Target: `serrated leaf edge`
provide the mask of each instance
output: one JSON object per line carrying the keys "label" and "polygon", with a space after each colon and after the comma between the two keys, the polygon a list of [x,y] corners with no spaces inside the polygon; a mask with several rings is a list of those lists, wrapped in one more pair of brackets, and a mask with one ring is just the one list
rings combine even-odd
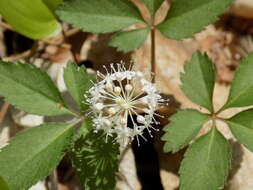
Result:
{"label": "serrated leaf edge", "polygon": [[227,123],[233,135],[238,141],[239,143],[240,141],[240,144],[244,145],[246,148],[252,152],[251,150],[253,149],[247,145],[243,143],[241,143],[241,140],[236,137],[238,136],[234,133],[233,129],[230,128],[232,128],[231,124],[235,125],[235,127],[245,128],[250,131],[252,131],[253,134],[253,129],[247,127],[243,125],[237,123],[230,120],[226,120]]}
{"label": "serrated leaf edge", "polygon": [[[166,132],[161,138],[162,141],[165,141],[164,148],[163,146],[163,151],[166,153],[170,152],[175,153],[186,147],[189,143],[187,143],[187,142],[181,145],[178,149],[174,148],[172,150],[166,151],[165,149],[165,145],[169,143],[171,143],[171,141],[166,139],[164,139],[164,136],[169,133],[168,127],[172,125],[174,123],[175,123],[174,117],[175,119],[176,115],[178,112],[174,114],[173,115],[170,119],[170,123],[166,125],[164,129],[162,130],[165,132]],[[211,118],[207,118],[203,123],[200,128],[198,132],[202,129],[205,124],[206,123],[211,120],[209,119]],[[200,113],[204,115],[205,115],[204,113],[200,112],[198,110],[192,109],[185,109],[188,110],[190,110],[197,111]],[[197,134],[196,134],[194,138],[191,140],[194,140],[196,138]],[[185,111],[185,110],[181,110],[181,111]]]}
{"label": "serrated leaf edge", "polygon": [[133,31],[133,32],[137,30],[145,29],[149,29],[147,27],[145,28],[140,28],[132,30],[127,31],[123,31],[119,32],[113,36],[111,40],[108,44],[108,45],[117,49],[117,51],[122,51],[124,53],[128,53],[135,50],[140,48],[145,42],[146,41],[148,36],[150,32],[150,31],[151,30],[147,31],[147,35],[145,36],[147,36],[145,40],[137,47],[131,50],[127,50],[124,48],[122,48],[122,47],[115,44],[113,44],[113,40],[119,36],[121,34],[123,33],[121,32],[129,32]]}
{"label": "serrated leaf edge", "polygon": [[[61,102],[59,102],[47,96],[48,95],[40,91],[39,94],[40,94],[47,99],[53,102],[56,102],[55,106],[57,107],[58,106],[60,111],[60,109],[63,109],[68,113],[72,115],[76,115],[74,113],[67,108],[61,95],[58,89],[55,85],[51,78],[49,76],[46,72],[40,69],[33,65],[19,62],[15,63],[10,62],[0,61],[0,64],[8,64],[8,66],[12,66],[12,64],[15,64],[17,67],[21,67],[23,69],[26,67],[30,69],[30,70],[34,70],[37,72],[39,72],[45,76],[47,80],[50,80],[54,86],[54,91],[57,91],[59,96],[58,97]],[[1,77],[8,78],[6,79],[16,82],[14,83],[18,83],[22,86],[35,92],[37,92],[37,90],[35,90],[31,87],[25,84],[18,82],[18,81],[11,78],[7,77],[4,75]],[[9,98],[4,96],[4,100],[9,103],[11,104],[15,107],[21,110],[25,110],[24,109],[17,105],[12,103],[13,102],[9,101]],[[36,113],[28,111],[30,112],[28,113],[35,114],[37,114]]]}
{"label": "serrated leaf edge", "polygon": [[[196,104],[200,106],[205,108],[211,112],[213,112],[213,99],[215,83],[215,72],[213,64],[211,60],[206,53],[202,54],[201,52],[197,51],[193,56],[196,54],[198,58],[198,65],[201,67],[200,63],[201,64],[205,64],[207,63],[201,63],[199,57],[200,56],[202,56],[208,59],[208,63],[207,64],[210,64],[212,66],[214,74],[214,83],[213,88],[212,90],[210,99],[207,101],[211,101],[208,104],[210,103],[211,107],[210,108],[206,105],[200,105],[196,102],[192,100],[188,97],[184,91],[183,86],[184,86],[183,81],[185,79],[183,79],[186,75],[188,73],[184,72],[186,71],[188,67],[190,67],[192,59],[188,61],[184,64],[184,71],[180,73],[180,79],[182,82],[182,84],[180,86],[181,90],[183,91],[187,98]],[[204,84],[206,84],[206,81],[202,69],[200,69],[201,77],[204,82]],[[205,89],[208,91],[209,91],[206,85],[205,85]],[[201,97],[203,96],[198,94],[199,97]]]}
{"label": "serrated leaf edge", "polygon": [[[213,16],[213,19],[208,22],[202,27],[201,28],[201,29],[196,30],[193,32],[192,32],[191,36],[188,36],[184,35],[184,37],[173,37],[172,35],[168,35],[164,32],[163,31],[163,24],[165,24],[165,23],[170,21],[172,18],[176,18],[176,16],[172,17],[168,17],[168,15],[167,15],[165,20],[157,26],[157,30],[158,28],[159,30],[165,37],[176,40],[182,40],[190,38],[196,34],[200,32],[204,29],[209,25],[215,22],[219,19],[219,16]],[[228,9],[229,5],[234,1],[232,0],[230,0],[230,4],[229,2],[228,5],[224,7],[224,11],[223,12],[227,9]],[[185,13],[191,12],[192,11],[189,11]]]}
{"label": "serrated leaf edge", "polygon": [[[223,137],[227,142],[229,146],[229,144],[227,140],[222,133],[220,133],[218,129],[215,127],[214,126],[211,130],[213,131],[209,131],[205,134],[201,136],[194,142],[193,143],[188,149],[184,155],[184,158],[181,163],[179,171],[180,176],[181,176],[182,168],[184,167],[185,161],[186,156],[187,158],[187,153],[188,153],[192,145],[200,140],[200,138],[202,138],[207,135],[208,135],[209,132],[213,133],[211,135],[213,136],[211,136],[213,139],[214,134],[213,134],[215,131],[219,133],[219,134],[223,136]],[[226,175],[225,177],[224,175],[223,183],[224,185],[218,188],[221,189],[227,184],[227,179],[229,175],[229,171],[231,168],[232,159],[231,161],[232,156],[232,152],[230,147],[229,154],[229,158],[230,158],[229,160],[227,169],[228,171]],[[210,144],[208,148],[209,149],[208,154],[210,154]],[[180,185],[180,190],[181,190],[182,184],[181,182]],[[209,158],[209,155],[208,156]]]}
{"label": "serrated leaf edge", "polygon": [[[241,96],[246,90],[247,92],[249,88],[250,89],[251,86],[250,86],[239,93],[239,95],[238,95],[231,100],[229,101],[231,94],[230,95],[231,91],[231,90],[233,83],[234,82],[232,82],[229,95],[227,99],[227,101],[224,106],[223,106],[221,110],[224,110],[231,107],[229,106],[234,104],[232,103]],[[245,59],[240,62],[239,66],[236,71],[235,74],[234,79],[236,79],[239,74],[238,73],[240,72],[241,68],[242,67],[246,66],[250,63],[246,62],[248,61],[248,57],[245,58]],[[252,54],[248,56],[253,56],[253,54]],[[243,107],[247,107],[245,106],[240,106]],[[239,106],[235,106],[233,107],[237,107]],[[253,101],[252,104],[253,106]]]}
{"label": "serrated leaf edge", "polygon": [[[45,150],[50,146],[53,141],[55,141],[58,139],[64,134],[72,127],[76,124],[69,124],[67,128],[59,135],[52,141],[49,142],[51,143],[47,143],[47,145],[41,150],[36,153],[34,157],[35,157]],[[45,123],[36,127],[43,127],[43,126],[48,124],[53,125],[53,124],[58,125],[66,125],[63,123]],[[23,166],[30,162],[30,159],[26,159],[28,160],[22,160],[23,165],[22,163],[18,168],[23,168]],[[7,144],[7,145],[0,149],[2,151],[0,152],[4,151],[4,149],[8,148],[11,144]],[[58,159],[58,163],[61,160],[64,155],[64,151],[63,151],[61,156]],[[24,131],[20,133],[15,136],[15,138],[19,136],[20,135],[21,135],[27,131]],[[55,168],[53,167],[51,168],[47,169],[51,171]],[[37,183],[35,181],[31,186]],[[71,140],[71,136],[69,139]],[[69,144],[70,146],[70,141]],[[19,170],[21,169],[16,169]],[[5,180],[4,177],[3,179]],[[44,177],[46,177],[45,175]],[[67,147],[66,148],[67,150]]]}
{"label": "serrated leaf edge", "polygon": [[[84,27],[80,27],[76,22],[74,23],[70,23],[67,21],[65,22],[67,22],[71,25],[76,28],[78,28],[85,32],[90,32],[96,34],[104,34],[118,31],[118,29],[114,30],[107,31],[97,32],[93,30],[87,29]],[[134,7],[139,14],[139,17],[134,19],[133,17],[128,17],[131,18],[133,20],[135,20],[135,23],[127,25],[127,26],[121,28],[119,29],[123,29],[131,26],[137,24],[142,23],[146,23],[144,19],[142,17],[140,13],[140,12],[136,6],[132,3]],[[56,13],[62,20],[66,20],[61,18],[62,16],[60,12],[61,12],[64,7],[65,7],[67,6],[63,3],[60,5],[59,5],[56,11]],[[125,18],[127,17],[122,17]],[[110,17],[112,17],[111,15]]]}

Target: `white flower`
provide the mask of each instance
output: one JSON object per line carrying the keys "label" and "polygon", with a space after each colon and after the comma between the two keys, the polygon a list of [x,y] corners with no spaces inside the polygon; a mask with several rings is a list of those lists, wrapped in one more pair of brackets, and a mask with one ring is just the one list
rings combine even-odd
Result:
{"label": "white flower", "polygon": [[[144,138],[142,135],[144,130],[146,129],[150,132],[153,123],[158,124],[154,117],[156,109],[165,102],[159,94],[154,84],[145,79],[144,74],[140,72],[128,71],[123,64],[117,64],[117,71],[111,63],[111,71],[106,73],[106,75],[99,72],[96,74],[102,79],[87,91],[87,101],[90,106],[92,115],[93,124],[95,132],[103,129],[107,136],[111,136],[116,133],[116,139],[121,145],[126,146],[128,142],[128,139],[133,140],[136,135],[139,144],[138,135]],[[132,128],[127,127],[129,117],[134,127]],[[136,115],[137,120],[134,120],[134,115]]]}

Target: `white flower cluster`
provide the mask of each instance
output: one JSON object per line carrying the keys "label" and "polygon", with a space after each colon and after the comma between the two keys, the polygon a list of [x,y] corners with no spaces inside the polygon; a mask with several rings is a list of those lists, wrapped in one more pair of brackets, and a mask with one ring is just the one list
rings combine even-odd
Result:
{"label": "white flower cluster", "polygon": [[[99,72],[97,75],[102,79],[90,89],[87,94],[87,101],[90,106],[92,115],[93,124],[96,133],[99,130],[104,130],[107,136],[111,136],[116,134],[116,139],[121,145],[126,146],[129,140],[128,139],[132,140],[136,135],[139,144],[138,134],[145,139],[142,134],[145,128],[150,132],[153,123],[158,124],[153,115],[158,115],[155,112],[159,105],[165,102],[158,93],[155,85],[145,79],[143,72],[136,72],[126,69],[123,64],[117,64],[117,69],[111,63],[111,69],[110,73],[105,67],[107,73],[105,75]],[[128,119],[130,119],[134,128],[128,128]],[[135,115],[137,119],[135,120],[133,115]],[[136,94],[137,90],[139,94]]]}

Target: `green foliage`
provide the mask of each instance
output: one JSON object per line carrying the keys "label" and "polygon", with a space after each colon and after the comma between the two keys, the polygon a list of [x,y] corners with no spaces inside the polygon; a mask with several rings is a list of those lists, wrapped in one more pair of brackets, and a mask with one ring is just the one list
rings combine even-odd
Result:
{"label": "green foliage", "polygon": [[159,9],[161,5],[164,1],[165,0],[142,0],[149,10],[152,16],[153,15],[154,15],[158,9]]}
{"label": "green foliage", "polygon": [[32,65],[28,64],[15,63],[7,62],[0,62],[0,79],[1,83],[0,88],[0,94],[6,98],[6,101],[14,105],[18,108],[27,112],[40,115],[51,115],[72,114],[65,106],[62,98],[58,90],[48,75],[44,72]]}
{"label": "green foliage", "polygon": [[[12,140],[9,145],[0,150],[0,190],[20,190],[27,189],[41,179],[47,176],[57,165],[61,159],[66,149],[70,147],[70,153],[73,164],[79,176],[82,186],[87,190],[114,190],[116,182],[115,177],[118,170],[119,145],[114,142],[113,137],[107,136],[106,144],[104,132],[93,133],[91,119],[83,122],[76,135],[72,138],[72,127],[76,124],[47,124],[25,131]],[[194,139],[205,122],[211,119],[214,127],[205,135],[197,139],[189,148],[182,163],[180,170],[180,190],[218,190],[225,185],[231,161],[231,154],[228,142],[216,128],[214,121],[218,115],[214,111],[212,102],[215,79],[215,73],[213,65],[207,56],[197,52],[189,63],[185,65],[185,72],[181,77],[183,90],[187,97],[197,104],[208,109],[211,114],[204,114],[194,110],[186,110],[180,111],[171,118],[171,123],[165,127],[165,135],[161,138],[166,141],[164,148],[165,152],[175,152],[186,146]],[[87,32],[106,33],[121,30],[111,41],[110,45],[121,51],[126,52],[139,48],[146,40],[153,26],[127,31],[122,30],[134,24],[145,23],[137,7],[129,0],[70,0],[63,3],[57,10],[57,15],[63,20]],[[13,104],[18,108],[30,113],[49,116],[65,114],[73,114],[66,106],[59,91],[47,74],[34,66],[26,64],[4,62],[0,62],[0,95],[4,96],[8,102]],[[190,37],[207,25],[217,20],[217,16],[226,10],[232,0],[173,0],[171,8],[164,22],[159,25],[158,29],[167,37],[175,39],[181,39]],[[21,0],[17,2],[0,0],[0,14],[19,32],[34,39],[39,39],[55,35],[61,29],[55,18],[53,12],[62,0],[36,0],[32,3],[27,0]],[[253,84],[251,76],[253,69],[253,54],[240,64],[231,88],[230,94],[227,102],[223,108],[238,107],[253,105]],[[64,79],[70,93],[82,112],[86,110],[84,93],[90,88],[92,78],[83,67],[79,67],[74,63],[69,63],[64,72]],[[253,152],[253,140],[252,109],[238,114],[231,118],[226,120],[236,138]],[[142,0],[151,13],[151,21],[164,0]],[[79,121],[84,119],[80,116]]]}
{"label": "green foliage", "polygon": [[100,33],[113,32],[137,23],[141,23],[144,22],[137,8],[128,0],[84,0],[86,1],[80,0],[74,0],[70,1],[66,1],[63,5],[58,8],[57,13],[60,18],[76,27],[88,32]]}
{"label": "green foliage", "polygon": [[33,0],[31,4],[31,0],[0,0],[0,13],[7,22],[18,32],[30,38],[35,39],[39,39],[51,37],[57,35],[61,31],[61,27],[51,11],[48,8],[41,0]]}
{"label": "green foliage", "polygon": [[231,157],[231,153],[229,145],[227,141],[219,131],[214,127],[209,133],[199,138],[188,150],[185,155],[185,158],[182,163],[180,169],[180,190],[217,190],[222,188],[225,184],[228,176],[228,172],[230,167]]}
{"label": "green foliage", "polygon": [[10,190],[7,184],[1,176],[0,177],[0,189],[3,190]]}
{"label": "green foliage", "polygon": [[[63,3],[57,10],[57,14],[60,18],[76,27],[88,32],[99,33],[105,33],[114,32],[138,23],[145,23],[137,7],[129,0],[85,0],[87,1],[79,0],[71,0]],[[160,30],[167,38],[180,39],[192,37],[194,33],[199,32],[206,26],[217,20],[218,16],[224,12],[232,2],[232,0],[195,0],[191,1],[185,0],[172,1],[172,6],[165,20],[158,27],[152,26]],[[119,33],[110,44],[114,47],[118,47],[119,51],[128,52],[141,46],[145,40],[147,35],[147,31],[141,31],[141,30]],[[150,12],[152,19],[156,12],[164,1],[165,0],[142,0]],[[140,39],[136,40],[138,36]]]}
{"label": "green foliage", "polygon": [[134,30],[129,31],[121,32],[114,36],[112,40],[109,44],[110,46],[118,48],[119,51],[122,51],[126,53],[130,51],[138,48],[144,43],[147,38],[148,34],[150,33],[150,29],[148,28],[144,28],[140,29]]}
{"label": "green foliage", "polygon": [[232,2],[234,0],[180,0],[176,0],[172,2],[171,8],[169,11],[166,20],[157,27],[166,37],[179,40],[186,38],[192,37],[195,33],[199,32],[206,26],[216,21],[219,15],[225,12],[228,7]]}
{"label": "green foliage", "polygon": [[71,138],[72,132],[72,125],[68,124],[52,123],[54,124],[45,124],[28,130],[19,134],[13,139],[10,142],[7,146],[1,149],[0,156],[0,176],[3,176],[5,180],[9,186],[11,190],[21,190],[29,188],[39,180],[47,176],[57,165],[61,159],[64,154],[64,152],[68,146]]}
{"label": "green foliage", "polygon": [[[80,181],[85,190],[91,190],[95,189],[98,190],[114,190],[116,182],[115,175],[118,170],[118,162],[117,158],[119,153],[119,147],[117,143],[113,143],[113,137],[108,137],[107,144],[105,141],[105,135],[101,132],[95,133],[92,131],[85,130],[82,136],[76,140],[71,152],[72,161],[75,168],[79,176]],[[86,122],[85,127],[91,128],[90,124]]]}
{"label": "green foliage", "polygon": [[232,83],[229,96],[227,102],[223,108],[223,110],[227,108],[236,107],[240,107],[253,105],[253,95],[252,97],[253,91],[253,54],[250,54],[245,60],[241,61],[237,70],[235,74],[235,77]]}
{"label": "green foliage", "polygon": [[180,111],[170,118],[171,122],[169,125],[164,128],[165,134],[162,138],[162,140],[166,141],[165,145],[164,146],[164,152],[171,152],[169,151],[175,152],[179,151],[179,150],[187,145],[198,133],[202,126],[209,118],[208,116],[199,112],[195,110],[182,110],[184,111]]}
{"label": "green foliage", "polygon": [[248,106],[253,105],[253,98],[249,95],[253,93],[253,84],[251,74],[253,71],[252,61],[253,63],[253,54],[241,62],[236,74],[231,88],[229,97],[227,102],[223,108],[219,110],[213,110],[212,98],[215,79],[215,73],[211,62],[206,55],[202,55],[198,52],[193,55],[192,60],[185,65],[185,73],[181,75],[182,85],[182,89],[187,96],[193,101],[198,104],[209,109],[211,113],[206,115],[193,110],[188,110],[180,111],[171,118],[171,123],[164,128],[165,134],[161,139],[166,141],[164,148],[164,152],[176,152],[189,143],[197,134],[200,129],[207,120],[211,120],[213,125],[212,130],[207,134],[197,139],[189,148],[181,165],[180,172],[180,190],[201,190],[205,189],[212,190],[217,190],[221,188],[225,185],[228,174],[231,158],[231,154],[227,140],[219,133],[215,126],[215,120],[218,118],[227,122],[232,132],[239,142],[245,145],[249,150],[253,151],[253,111],[252,109],[241,112],[229,119],[222,118],[217,115],[227,108],[241,106]]}
{"label": "green foliage", "polygon": [[212,100],[215,81],[215,74],[213,66],[211,60],[206,56],[208,55],[203,55],[199,52],[196,52],[193,56],[190,62],[186,64],[185,65],[184,69],[185,73],[181,75],[182,86],[181,87],[186,96],[194,102],[206,108],[210,111],[212,112],[213,110]]}
{"label": "green foliage", "polygon": [[253,110],[251,109],[249,110],[247,110],[240,113],[227,120],[227,121],[234,136],[236,137],[239,142],[246,146],[249,150],[253,152]]}
{"label": "green foliage", "polygon": [[43,4],[46,4],[51,11],[54,12],[59,5],[59,4],[63,2],[63,0],[41,0],[45,3]]}
{"label": "green foliage", "polygon": [[209,109],[211,113],[206,115],[197,111],[189,110],[180,111],[171,118],[171,123],[164,128],[165,134],[161,139],[166,141],[164,148],[164,152],[176,152],[189,143],[196,135],[200,129],[207,120],[211,120],[213,125],[212,130],[207,134],[197,139],[190,147],[186,153],[180,169],[180,190],[201,190],[205,189],[212,190],[217,190],[221,188],[225,185],[228,174],[231,158],[231,154],[227,140],[219,133],[215,126],[215,120],[218,118],[228,123],[232,132],[239,142],[243,144],[253,152],[253,108],[237,114],[229,119],[222,118],[217,115],[226,108],[248,106],[253,105],[253,97],[252,99],[253,87],[252,77],[253,69],[253,54],[249,55],[246,59],[241,62],[238,68],[230,90],[230,94],[227,102],[223,108],[219,110],[213,110],[212,98],[215,79],[215,73],[211,62],[206,55],[202,55],[199,51],[193,55],[192,60],[185,65],[185,73],[181,75],[182,85],[182,89],[187,96],[193,101],[198,104]]}
{"label": "green foliage", "polygon": [[84,96],[86,92],[92,85],[91,79],[92,80],[94,80],[94,77],[87,73],[85,67],[82,66],[78,67],[76,63],[70,61],[64,71],[64,80],[69,91],[72,96],[78,105],[81,111],[85,111],[88,107],[89,106],[84,103],[85,99],[85,97]]}

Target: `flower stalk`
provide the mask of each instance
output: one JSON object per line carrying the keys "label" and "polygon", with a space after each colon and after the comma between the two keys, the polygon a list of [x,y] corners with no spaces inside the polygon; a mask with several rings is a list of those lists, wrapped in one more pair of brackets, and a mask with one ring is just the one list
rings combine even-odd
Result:
{"label": "flower stalk", "polygon": [[151,17],[151,76],[152,74],[151,78],[152,83],[155,83],[156,77],[156,48],[155,39],[156,41],[155,36],[156,33],[155,28],[155,17],[153,14]]}

